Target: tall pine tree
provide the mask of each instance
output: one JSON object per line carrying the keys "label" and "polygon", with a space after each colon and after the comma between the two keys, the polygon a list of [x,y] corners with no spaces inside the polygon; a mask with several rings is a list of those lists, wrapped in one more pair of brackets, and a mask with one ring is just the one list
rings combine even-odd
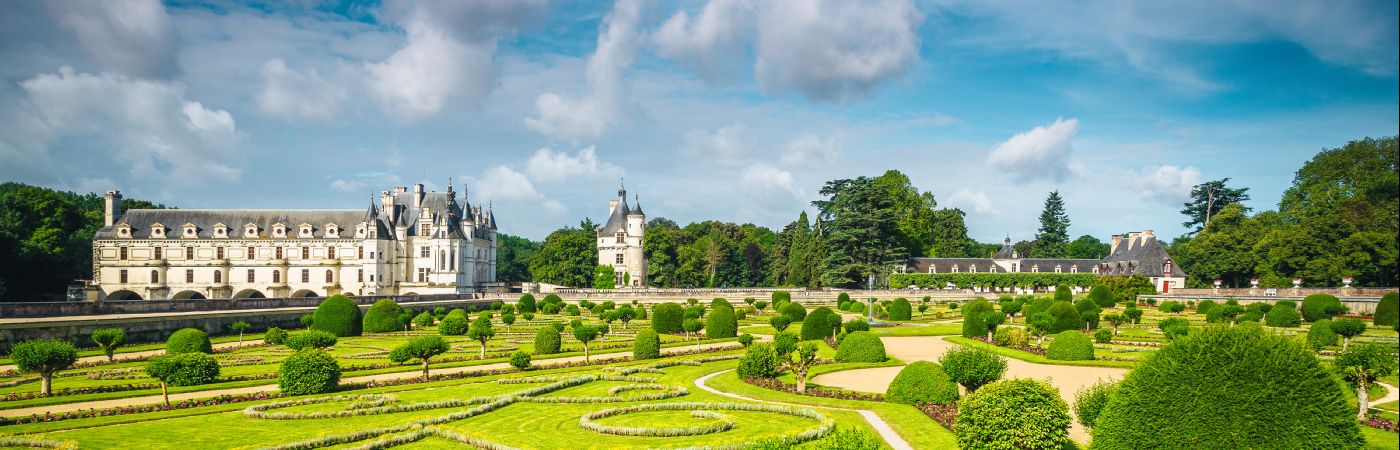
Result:
{"label": "tall pine tree", "polygon": [[1063,258],[1068,256],[1068,246],[1069,240],[1068,229],[1070,222],[1064,207],[1063,200],[1057,191],[1052,191],[1046,199],[1043,210],[1040,216],[1040,227],[1028,257],[1037,258]]}
{"label": "tall pine tree", "polygon": [[[1230,204],[1247,201],[1251,197],[1247,194],[1248,188],[1230,188],[1225,185],[1231,178],[1206,182],[1194,186],[1191,192],[1191,201],[1184,204],[1184,209],[1180,212],[1187,216],[1189,220],[1183,223],[1183,227],[1194,228],[1194,232],[1200,232],[1213,216]],[[1245,207],[1244,212],[1249,212],[1251,208]]]}

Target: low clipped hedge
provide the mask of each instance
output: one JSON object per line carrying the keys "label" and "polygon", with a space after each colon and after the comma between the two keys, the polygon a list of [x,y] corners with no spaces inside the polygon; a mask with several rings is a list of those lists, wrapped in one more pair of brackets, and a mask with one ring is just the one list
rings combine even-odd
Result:
{"label": "low clipped hedge", "polygon": [[884,362],[887,358],[884,346],[878,336],[868,331],[858,331],[847,335],[841,343],[834,358],[840,362]]}
{"label": "low clipped hedge", "polygon": [[207,333],[201,330],[193,328],[186,328],[175,331],[166,341],[166,354],[195,353],[212,353],[212,344],[209,339]]}
{"label": "low clipped hedge", "polygon": [[661,357],[661,346],[659,336],[654,330],[644,329],[636,334],[633,347],[633,358],[637,360],[652,359],[656,359]]}
{"label": "low clipped hedge", "polygon": [[1373,322],[1375,326],[1385,326],[1394,327],[1400,323],[1400,293],[1392,292],[1384,295],[1379,302],[1374,313]]}
{"label": "low clipped hedge", "polygon": [[561,350],[561,338],[560,331],[551,326],[546,326],[538,329],[535,334],[534,343],[534,353],[539,355],[558,354]]}
{"label": "low clipped hedge", "polygon": [[655,306],[651,313],[651,328],[658,333],[667,334],[679,333],[684,331],[682,327],[684,318],[684,310],[679,304],[671,302],[667,302]]}
{"label": "low clipped hedge", "polygon": [[286,346],[295,350],[313,349],[319,349],[332,347],[337,343],[338,339],[335,335],[328,332],[317,330],[308,330],[288,335],[283,341]]}
{"label": "low clipped hedge", "polygon": [[920,403],[931,403],[943,405],[951,404],[959,400],[959,393],[958,384],[952,381],[938,364],[926,361],[917,361],[908,365],[901,370],[890,384],[885,395],[885,402],[914,405]]}
{"label": "low clipped hedge", "polygon": [[300,350],[282,362],[278,372],[278,385],[282,393],[288,395],[298,395],[322,393],[332,391],[338,386],[341,374],[340,368],[336,359],[324,351],[317,349]]}
{"label": "low clipped hedge", "polygon": [[1257,326],[1212,326],[1192,333],[1168,344],[1126,375],[1094,424],[1092,439],[1094,449],[1189,448],[1363,448],[1364,442],[1344,385],[1320,363],[1316,355],[1293,338],[1268,332]]}
{"label": "low clipped hedge", "polygon": [[960,449],[1060,449],[1070,445],[1069,430],[1071,419],[1068,406],[1055,387],[1043,381],[1026,378],[1016,378],[989,384],[959,401],[954,429]]}
{"label": "low clipped hedge", "polygon": [[1093,342],[1089,336],[1076,330],[1070,330],[1057,334],[1046,350],[1046,358],[1051,360],[1074,361],[1094,359],[1094,353]]}
{"label": "low clipped hedge", "polygon": [[844,328],[847,333],[852,333],[858,331],[869,331],[870,329],[869,323],[864,318],[855,318],[845,323]]}
{"label": "low clipped hedge", "polygon": [[708,338],[713,339],[728,338],[737,336],[737,331],[738,325],[734,310],[730,307],[722,306],[717,307],[707,316],[705,326],[705,333]]}
{"label": "low clipped hedge", "polygon": [[322,301],[313,314],[312,329],[324,331],[334,334],[339,337],[361,336],[363,328],[363,318],[360,310],[354,301],[343,295],[334,295]]}
{"label": "low clipped hedge", "polygon": [[829,337],[833,337],[834,332],[840,328],[840,316],[827,307],[818,307],[809,313],[803,321],[800,336],[802,340],[820,340]]}
{"label": "low clipped hedge", "polygon": [[362,322],[362,330],[365,332],[373,332],[378,333],[404,331],[403,323],[399,320],[399,316],[403,314],[403,310],[395,301],[386,298],[378,301],[373,304],[364,315]]}

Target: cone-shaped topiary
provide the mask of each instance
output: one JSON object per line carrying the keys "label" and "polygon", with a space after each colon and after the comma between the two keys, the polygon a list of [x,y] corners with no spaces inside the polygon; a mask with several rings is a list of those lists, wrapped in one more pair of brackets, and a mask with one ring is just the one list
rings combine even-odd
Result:
{"label": "cone-shaped topiary", "polygon": [[1053,360],[1073,361],[1094,359],[1094,353],[1093,342],[1089,336],[1077,330],[1069,330],[1057,334],[1046,350],[1046,358]]}
{"label": "cone-shaped topiary", "polygon": [[343,295],[334,295],[322,301],[315,311],[311,328],[332,333],[339,337],[358,336],[362,334],[363,320],[361,311],[354,301]]}
{"label": "cone-shaped topiary", "polygon": [[684,311],[680,305],[672,302],[668,302],[657,305],[653,308],[651,325],[652,329],[658,333],[667,334],[679,333],[683,331],[682,324],[684,317]]}
{"label": "cone-shaped topiary", "polygon": [[1376,308],[1373,321],[1376,326],[1386,326],[1393,327],[1400,323],[1400,293],[1392,292],[1384,295],[1379,302]]}
{"label": "cone-shaped topiary", "polygon": [[404,310],[394,301],[386,298],[378,301],[371,306],[368,311],[364,314],[362,330],[365,332],[373,332],[377,333],[403,331],[403,324],[399,321],[399,317]]}
{"label": "cone-shaped topiary", "polygon": [[168,338],[166,344],[166,354],[192,353],[212,353],[212,345],[207,335],[204,331],[193,328],[187,328],[176,331]]}
{"label": "cone-shaped topiary", "polygon": [[538,355],[546,355],[559,353],[561,349],[561,336],[559,330],[551,326],[540,327],[536,332],[534,342],[534,353]]}
{"label": "cone-shaped topiary", "polygon": [[1127,374],[1094,424],[1092,440],[1094,449],[1189,448],[1295,448],[1301,445],[1311,448],[1361,448],[1364,444],[1352,407],[1338,378],[1321,365],[1316,356],[1293,338],[1266,332],[1256,326],[1218,326],[1197,331],[1171,342]]}
{"label": "cone-shaped topiary", "polygon": [[884,362],[887,358],[883,344],[877,335],[867,331],[859,331],[846,336],[836,352],[835,359],[840,362]]}
{"label": "cone-shaped topiary", "polygon": [[925,361],[918,361],[910,364],[901,370],[888,387],[885,397],[885,402],[905,404],[930,403],[944,405],[951,404],[957,401],[959,397],[958,383],[953,382],[938,364]]}

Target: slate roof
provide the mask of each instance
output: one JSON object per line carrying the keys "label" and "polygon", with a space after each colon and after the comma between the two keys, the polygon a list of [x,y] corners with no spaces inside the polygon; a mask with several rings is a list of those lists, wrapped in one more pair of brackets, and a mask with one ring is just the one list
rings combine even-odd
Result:
{"label": "slate roof", "polygon": [[1164,276],[1163,271],[1166,262],[1173,262],[1172,277],[1186,277],[1186,272],[1172,260],[1165,247],[1155,236],[1149,233],[1133,233],[1126,237],[1103,261],[1102,267],[1110,274],[1128,274],[1131,267],[1131,273],[1149,276]]}
{"label": "slate roof", "polygon": [[1060,265],[1062,273],[1072,273],[1071,267],[1077,267],[1078,273],[1092,273],[1094,267],[1100,263],[1100,260],[1094,259],[1031,259],[1030,258],[1017,260],[1020,266],[1020,272],[1033,272],[1032,268],[1038,266],[1038,272],[1048,272],[1053,273],[1057,265]]}
{"label": "slate roof", "polygon": [[611,236],[618,232],[625,232],[627,227],[626,218],[631,213],[625,198],[625,190],[618,190],[618,203],[611,213],[604,225],[598,232],[599,237]]}
{"label": "slate roof", "polygon": [[325,225],[334,224],[341,228],[340,239],[353,239],[355,227],[363,220],[365,212],[356,210],[206,210],[184,209],[131,209],[124,212],[114,226],[103,227],[95,233],[94,239],[115,239],[117,226],[127,223],[132,229],[132,238],[143,239],[150,237],[151,227],[158,223],[167,228],[167,239],[184,239],[183,226],[188,223],[196,225],[196,238],[213,238],[215,225],[221,223],[227,227],[229,238],[242,238],[246,224],[257,224],[261,237],[270,237],[274,225],[280,223],[286,226],[288,239],[295,239],[299,232],[299,225],[305,223],[313,225],[313,237],[325,239]]}
{"label": "slate roof", "polygon": [[[960,272],[968,272],[969,268],[975,266],[978,272],[988,272],[990,267],[997,267],[994,260],[989,258],[911,258],[906,265],[910,273],[928,273],[931,266],[936,273],[951,273],[953,267],[957,266]],[[997,272],[1003,272],[998,266]]]}
{"label": "slate roof", "polygon": [[993,259],[1015,259],[1016,255],[1015,254],[1014,248],[1008,235],[1004,240],[1004,244],[1000,250],[994,254]]}

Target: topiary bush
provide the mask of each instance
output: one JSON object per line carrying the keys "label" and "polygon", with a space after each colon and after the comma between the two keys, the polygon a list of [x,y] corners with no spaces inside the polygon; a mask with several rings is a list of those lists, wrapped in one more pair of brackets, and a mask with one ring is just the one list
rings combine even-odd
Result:
{"label": "topiary bush", "polygon": [[884,362],[887,358],[884,346],[879,337],[869,331],[860,331],[848,334],[841,343],[834,358],[840,362]]}
{"label": "topiary bush", "polygon": [[283,341],[286,346],[294,350],[313,349],[322,349],[334,346],[338,340],[336,336],[328,332],[317,330],[308,330],[301,332],[293,333],[287,336]]}
{"label": "topiary bush", "polygon": [[77,361],[78,355],[77,349],[70,343],[66,341],[45,339],[34,339],[19,342],[12,347],[9,356],[19,370],[26,372],[36,372],[41,378],[41,394],[47,395],[52,393],[52,378],[58,372],[71,366]]}
{"label": "topiary bush", "polygon": [[1061,301],[1072,302],[1073,298],[1072,293],[1069,287],[1064,285],[1056,285],[1054,292],[1054,301]]}
{"label": "topiary bush", "polygon": [[338,385],[341,373],[339,365],[334,357],[322,350],[316,349],[300,350],[282,362],[278,372],[278,385],[282,393],[286,395],[299,395],[324,393],[334,390]]}
{"label": "topiary bush", "polygon": [[1190,332],[1190,323],[1185,319],[1177,317],[1172,317],[1158,322],[1158,326],[1168,340],[1172,340],[1186,335]]}
{"label": "topiary bush", "polygon": [[962,307],[963,321],[962,336],[969,338],[981,338],[986,336],[988,331],[988,323],[991,315],[996,314],[992,305],[984,299],[977,298]]}
{"label": "topiary bush", "polygon": [[960,398],[958,384],[952,381],[939,364],[925,361],[918,361],[905,366],[892,381],[887,389],[885,396],[885,402],[914,405],[920,403],[930,403],[942,405],[954,404]]}
{"label": "topiary bush", "polygon": [[1315,350],[1320,350],[1326,347],[1338,345],[1339,337],[1332,328],[1332,321],[1328,319],[1320,319],[1313,322],[1309,328],[1306,337],[1306,343]]}
{"label": "topiary bush", "polygon": [[784,305],[781,309],[781,314],[788,318],[793,323],[802,322],[807,315],[807,310],[799,303],[792,302]]}
{"label": "topiary bush", "polygon": [[1085,325],[1084,321],[1081,317],[1079,312],[1070,302],[1064,301],[1056,301],[1047,311],[1053,320],[1053,325],[1048,333],[1054,334],[1066,331],[1083,329]]}
{"label": "topiary bush", "polygon": [[[784,302],[791,302],[791,295],[789,291],[781,290],[772,292],[771,299],[773,303]],[[840,294],[844,296],[844,293]]]}
{"label": "topiary bush", "polygon": [[1094,359],[1094,352],[1093,343],[1089,336],[1076,330],[1070,330],[1057,334],[1046,350],[1046,358],[1053,360],[1073,361]]}
{"label": "topiary bush", "polygon": [[147,371],[154,369],[162,374],[164,382],[170,386],[192,386],[205,384],[215,381],[220,373],[220,367],[217,360],[212,356],[201,353],[182,353],[154,358],[148,363]]}
{"label": "topiary bush", "polygon": [[1094,384],[1087,386],[1076,392],[1073,408],[1078,421],[1082,425],[1087,429],[1092,429],[1098,417],[1118,387],[1118,381],[1102,380]]}
{"label": "topiary bush", "polygon": [[1127,374],[1095,422],[1091,439],[1095,449],[1190,448],[1362,448],[1364,442],[1341,382],[1322,365],[1314,354],[1293,338],[1269,333],[1257,326],[1217,326],[1203,329],[1170,343]]}
{"label": "topiary bush", "polygon": [[907,321],[912,319],[912,306],[906,298],[901,297],[895,299],[886,309],[888,315],[890,320],[899,321]]}
{"label": "topiary bush", "polygon": [[855,318],[845,323],[844,328],[847,333],[852,333],[858,331],[869,331],[870,329],[869,323],[864,318]]}
{"label": "topiary bush", "polygon": [[1111,330],[1107,329],[1099,329],[1094,332],[1093,336],[1095,343],[1106,344],[1110,343],[1112,338],[1112,334]]}
{"label": "topiary bush", "polygon": [[537,303],[535,297],[529,293],[525,293],[520,298],[516,305],[518,310],[522,312],[528,312],[533,313],[537,311]]}
{"label": "topiary bush", "polygon": [[[363,318],[359,307],[348,297],[339,294],[327,298],[320,303],[314,313],[314,317],[311,328],[331,333],[339,337],[361,336],[363,328]],[[397,318],[397,313],[393,316]]]}
{"label": "topiary bush", "polygon": [[747,348],[744,355],[740,358],[736,372],[740,378],[771,378],[777,374],[778,362],[777,357],[772,345],[765,343],[758,343]]}
{"label": "topiary bush", "polygon": [[706,317],[705,330],[706,336],[711,339],[728,338],[737,336],[737,331],[738,325],[734,310],[730,307],[721,306],[717,308]]}
{"label": "topiary bush", "polygon": [[1343,307],[1340,301],[1337,297],[1327,294],[1314,294],[1305,297],[1302,303],[1302,315],[1304,319],[1309,322],[1315,322],[1320,320],[1329,319],[1336,315],[1333,311],[1338,311]]}
{"label": "topiary bush", "polygon": [[652,329],[658,333],[669,334],[681,333],[683,330],[684,311],[680,305],[672,302],[666,302],[658,305],[654,307],[651,313],[652,317],[651,324]]}
{"label": "topiary bush", "polygon": [[546,326],[538,329],[535,334],[534,343],[534,353],[538,355],[558,354],[561,350],[561,335],[559,330],[552,326]]}
{"label": "topiary bush", "polygon": [[952,381],[961,385],[971,392],[977,391],[980,387],[1000,379],[1007,369],[1007,359],[990,351],[978,348],[960,346],[949,350],[940,357],[939,364]]}
{"label": "topiary bush", "polygon": [[960,400],[956,417],[955,431],[959,449],[1060,449],[1070,445],[1069,430],[1071,419],[1067,404],[1060,397],[1057,389],[1043,381],[1021,378],[992,383]]}
{"label": "topiary bush", "polygon": [[519,370],[528,370],[531,366],[531,354],[522,350],[518,350],[511,353],[509,357],[509,364],[513,367]]}
{"label": "topiary bush", "polygon": [[1264,315],[1265,324],[1272,327],[1299,327],[1302,323],[1302,317],[1292,302],[1280,302],[1271,309]]}
{"label": "topiary bush", "polygon": [[1119,299],[1107,286],[1099,284],[1092,287],[1086,296],[1086,299],[1092,301],[1101,308],[1110,308],[1115,306]]}
{"label": "topiary bush", "polygon": [[802,340],[820,340],[829,337],[834,337],[835,332],[840,329],[841,320],[839,315],[827,307],[818,307],[808,314],[804,320],[800,334]]}
{"label": "topiary bush", "polygon": [[282,344],[288,335],[287,331],[277,327],[270,327],[264,334],[264,342],[267,344],[278,345]]}
{"label": "topiary bush", "polygon": [[412,322],[414,326],[420,328],[427,327],[433,325],[435,318],[431,313],[426,311],[419,314],[413,318]]}
{"label": "topiary bush", "polygon": [[1012,347],[1023,347],[1029,344],[1029,337],[1024,328],[1014,327],[1005,327],[997,329],[994,334],[993,341],[997,346]]}
{"label": "topiary bush", "polygon": [[1056,302],[1053,299],[1041,297],[1042,298],[1037,298],[1027,304],[1023,308],[1022,313],[1025,317],[1029,317],[1034,314],[1048,312],[1049,308]]}
{"label": "topiary bush", "polygon": [[449,314],[441,320],[438,326],[439,334],[446,336],[458,336],[465,335],[469,328],[470,322],[465,313],[458,315]]}
{"label": "topiary bush", "polygon": [[364,315],[362,321],[362,331],[367,332],[374,332],[378,333],[403,331],[402,323],[398,319],[403,310],[397,303],[390,299],[385,298],[378,301],[372,305]]}
{"label": "topiary bush", "polygon": [[212,345],[207,335],[204,331],[193,328],[187,328],[178,330],[169,337],[166,342],[166,354],[195,353],[212,353]]}
{"label": "topiary bush", "polygon": [[652,359],[656,359],[661,357],[661,350],[659,334],[653,330],[643,329],[636,334],[633,347],[633,358],[637,360]]}
{"label": "topiary bush", "polygon": [[1208,315],[1211,309],[1218,305],[1212,300],[1207,299],[1202,301],[1196,305],[1196,314],[1201,315]]}
{"label": "topiary bush", "polygon": [[1102,308],[1096,303],[1086,298],[1075,303],[1075,308],[1084,324],[1089,329],[1094,329],[1098,328]]}
{"label": "topiary bush", "polygon": [[1374,325],[1379,326],[1395,327],[1400,321],[1400,293],[1392,292],[1384,295],[1378,303],[1374,313],[1373,321]]}
{"label": "topiary bush", "polygon": [[744,347],[750,346],[754,341],[754,337],[750,334],[746,333],[738,336],[737,341]]}

